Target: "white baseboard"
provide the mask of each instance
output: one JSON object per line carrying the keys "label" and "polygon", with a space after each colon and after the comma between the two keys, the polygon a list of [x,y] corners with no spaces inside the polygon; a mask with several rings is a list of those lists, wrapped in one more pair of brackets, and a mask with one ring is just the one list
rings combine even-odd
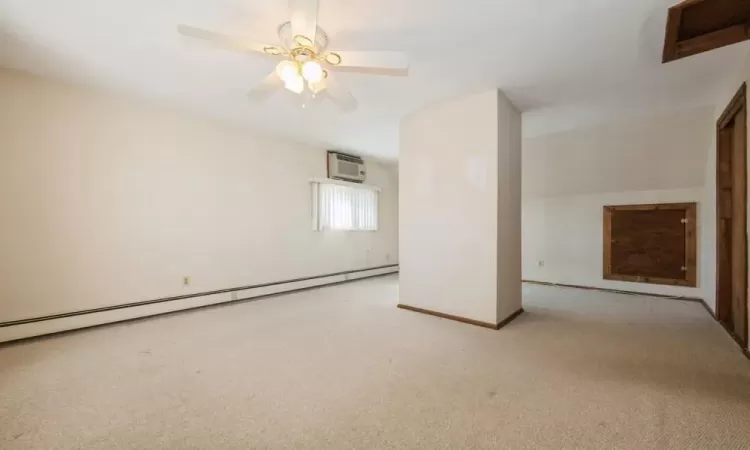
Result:
{"label": "white baseboard", "polygon": [[205,295],[165,302],[134,306],[123,305],[122,308],[30,322],[21,324],[0,327],[0,342],[5,342],[48,334],[112,323],[188,309],[240,300],[247,300],[258,297],[327,285],[353,280],[398,272],[398,265],[327,276],[273,285]]}

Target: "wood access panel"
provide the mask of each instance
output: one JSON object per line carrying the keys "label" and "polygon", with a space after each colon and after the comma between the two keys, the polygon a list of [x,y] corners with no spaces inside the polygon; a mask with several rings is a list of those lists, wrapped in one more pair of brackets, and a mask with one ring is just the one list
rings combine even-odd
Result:
{"label": "wood access panel", "polygon": [[604,256],[604,279],[634,282],[687,286],[696,287],[696,203],[663,204],[604,206],[603,242]]}
{"label": "wood access panel", "polygon": [[749,29],[750,21],[750,0],[685,0],[669,9],[666,27],[663,54],[664,63],[746,40],[750,37]]}

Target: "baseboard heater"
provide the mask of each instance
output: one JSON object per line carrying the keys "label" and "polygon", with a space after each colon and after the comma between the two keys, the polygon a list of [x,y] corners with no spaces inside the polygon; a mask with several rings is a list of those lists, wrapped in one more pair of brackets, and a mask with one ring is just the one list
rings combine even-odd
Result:
{"label": "baseboard heater", "polygon": [[163,298],[154,299],[130,303],[11,321],[0,322],[0,342],[6,342],[38,336],[158,315],[215,305],[251,300],[272,295],[303,290],[399,272],[399,264],[393,264],[361,269],[292,279]]}

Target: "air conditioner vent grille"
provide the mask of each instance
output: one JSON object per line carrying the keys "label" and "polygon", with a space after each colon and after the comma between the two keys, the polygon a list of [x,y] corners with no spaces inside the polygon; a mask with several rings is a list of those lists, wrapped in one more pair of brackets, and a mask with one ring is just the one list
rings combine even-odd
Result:
{"label": "air conditioner vent grille", "polygon": [[328,178],[343,180],[358,183],[363,183],[366,178],[366,172],[363,158],[351,155],[341,154],[342,153],[328,151]]}
{"label": "air conditioner vent grille", "polygon": [[353,156],[342,154],[336,154],[336,158],[340,161],[345,161],[358,164],[363,164],[364,162],[362,158],[360,157]]}

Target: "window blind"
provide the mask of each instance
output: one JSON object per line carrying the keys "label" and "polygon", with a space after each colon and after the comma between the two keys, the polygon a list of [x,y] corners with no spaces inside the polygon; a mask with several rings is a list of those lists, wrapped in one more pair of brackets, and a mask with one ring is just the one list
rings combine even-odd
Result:
{"label": "window blind", "polygon": [[367,231],[374,231],[378,229],[378,193],[375,189],[352,187],[339,184],[320,182],[313,182],[313,207],[314,229],[319,230]]}

